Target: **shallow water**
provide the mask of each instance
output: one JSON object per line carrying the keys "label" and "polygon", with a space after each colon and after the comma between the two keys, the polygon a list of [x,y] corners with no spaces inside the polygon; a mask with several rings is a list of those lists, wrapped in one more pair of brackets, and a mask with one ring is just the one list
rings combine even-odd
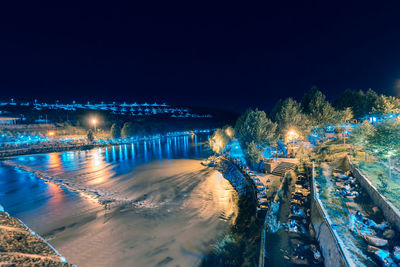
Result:
{"label": "shallow water", "polygon": [[[11,215],[21,218],[24,222],[48,240],[69,262],[83,266],[196,266],[204,255],[209,252],[211,245],[221,238],[237,215],[237,196],[231,185],[215,170],[201,166],[200,161],[211,153],[201,145],[201,137],[186,137],[167,138],[119,146],[81,151],[44,154],[15,157],[0,164],[0,202]],[[106,210],[90,192],[95,192],[103,199],[109,199],[118,204],[109,205]],[[39,177],[65,184],[76,191],[67,190],[52,183],[46,183]]]}

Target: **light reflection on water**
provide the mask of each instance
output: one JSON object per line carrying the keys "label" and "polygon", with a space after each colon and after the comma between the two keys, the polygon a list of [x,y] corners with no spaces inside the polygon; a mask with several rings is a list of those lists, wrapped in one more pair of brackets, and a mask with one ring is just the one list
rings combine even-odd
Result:
{"label": "light reflection on water", "polygon": [[[196,265],[214,240],[222,235],[237,213],[236,194],[231,186],[218,172],[200,165],[200,160],[211,153],[201,145],[205,138],[185,136],[187,137],[173,137],[89,150],[16,157],[12,161],[23,166],[32,172],[23,171],[17,167],[6,166],[0,162],[0,203],[13,215],[17,216],[39,233],[44,235],[68,260],[81,266],[154,266],[160,263],[170,266],[191,266]],[[91,200],[81,197],[79,193],[65,190],[53,184],[46,184],[31,172],[43,174],[67,182],[71,185],[82,185],[124,198],[134,200],[136,204],[132,206],[121,206],[105,211],[102,206]]]}

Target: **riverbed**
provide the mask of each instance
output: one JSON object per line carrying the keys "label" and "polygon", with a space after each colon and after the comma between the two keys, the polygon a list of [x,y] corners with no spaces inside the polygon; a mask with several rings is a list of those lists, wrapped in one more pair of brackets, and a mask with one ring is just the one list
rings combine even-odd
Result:
{"label": "riverbed", "polygon": [[[216,170],[202,166],[200,162],[211,153],[203,146],[201,137],[182,136],[133,143],[126,145],[96,148],[89,150],[21,156],[12,158],[0,163],[0,202],[10,214],[19,218],[49,241],[69,262],[82,266],[197,266],[201,260],[225,234],[230,225],[234,222],[238,212],[237,204],[238,198],[234,189]],[[100,204],[109,201],[108,205]]]}

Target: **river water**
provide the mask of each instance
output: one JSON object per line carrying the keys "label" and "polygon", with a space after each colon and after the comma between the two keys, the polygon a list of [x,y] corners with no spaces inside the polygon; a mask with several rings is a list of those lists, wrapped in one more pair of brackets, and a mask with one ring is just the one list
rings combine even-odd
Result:
{"label": "river water", "polygon": [[[183,136],[164,138],[133,143],[133,144],[79,151],[20,156],[0,162],[0,203],[11,215],[19,218],[49,241],[69,262],[82,266],[195,266],[199,264],[203,256],[212,251],[213,246],[226,233],[229,226],[234,222],[238,212],[237,203],[237,194],[229,183],[215,170],[204,167],[199,163],[211,153],[202,144],[203,137],[197,136]],[[98,200],[113,202],[105,207]],[[47,184],[45,180],[54,181]],[[60,186],[52,182],[65,185]]]}

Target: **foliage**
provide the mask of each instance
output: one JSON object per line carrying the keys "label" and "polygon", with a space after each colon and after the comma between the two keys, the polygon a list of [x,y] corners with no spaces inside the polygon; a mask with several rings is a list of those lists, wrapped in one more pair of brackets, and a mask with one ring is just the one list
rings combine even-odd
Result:
{"label": "foliage", "polygon": [[246,158],[248,162],[254,166],[259,163],[262,158],[262,151],[253,140],[248,146],[246,154]]}
{"label": "foliage", "polygon": [[389,119],[391,120],[386,120],[377,124],[373,133],[373,134],[368,136],[367,141],[365,148],[373,154],[377,156],[382,159],[384,159],[390,156],[398,156],[400,151],[400,121],[397,119]]}
{"label": "foliage", "polygon": [[271,117],[277,124],[277,131],[280,138],[284,140],[287,136],[288,132],[291,131],[296,132],[298,136],[298,139],[304,139],[310,132],[310,127],[311,125],[307,115],[305,115],[302,111],[301,105],[295,100],[291,98],[288,98],[283,101],[279,101],[274,108],[271,113]]}
{"label": "foliage", "polygon": [[308,114],[312,122],[316,126],[323,126],[327,124],[335,123],[337,120],[337,112],[330,103],[326,100],[326,96],[320,91],[316,87],[312,87],[310,91],[304,95],[303,100],[302,98],[301,105],[303,110],[305,114]]}
{"label": "foliage", "polygon": [[400,111],[400,99],[396,97],[390,96],[380,95],[377,100],[376,103],[375,107],[371,110],[375,113],[382,114],[390,114],[399,113]]}
{"label": "foliage", "polygon": [[235,132],[237,136],[239,134],[237,133],[244,131],[246,120],[250,112],[252,112],[252,110],[251,109],[247,109],[244,113],[240,115],[236,122],[235,127]]}
{"label": "foliage", "polygon": [[356,91],[348,89],[335,101],[334,107],[340,110],[343,110],[350,107],[354,114],[354,117],[358,119],[362,118],[367,115],[371,113],[373,108],[376,106],[376,102],[378,98],[378,94],[370,88],[366,93],[362,90]]}
{"label": "foliage", "polygon": [[130,137],[134,135],[136,131],[135,130],[135,125],[131,122],[125,122],[121,130],[121,137],[124,138]]}
{"label": "foliage", "polygon": [[231,139],[235,136],[235,131],[232,126],[228,125],[227,125],[223,127],[223,131],[224,130],[226,135]]}
{"label": "foliage", "polygon": [[214,153],[219,153],[223,152],[230,139],[230,138],[226,133],[225,129],[216,129],[212,136],[208,140],[210,148],[211,148]]}
{"label": "foliage", "polygon": [[310,161],[309,154],[310,156],[310,150],[308,149],[301,143],[297,151],[296,156],[296,157],[299,161],[301,165],[309,163]]}
{"label": "foliage", "polygon": [[93,129],[89,129],[87,132],[87,137],[88,141],[93,142],[94,140],[94,134],[92,130]]}
{"label": "foliage", "polygon": [[360,124],[353,130],[353,134],[352,138],[354,145],[361,147],[366,147],[368,140],[374,133],[374,128],[368,120],[365,120]]}
{"label": "foliage", "polygon": [[250,143],[254,142],[258,146],[262,148],[271,143],[275,140],[276,135],[276,131],[277,125],[268,118],[267,117],[264,111],[260,111],[257,109],[255,110],[248,110],[237,120],[235,128],[235,132],[240,142],[244,148],[248,147]]}
{"label": "foliage", "polygon": [[387,192],[388,184],[387,180],[381,172],[378,176],[378,181],[380,182],[379,186],[379,190],[383,193]]}
{"label": "foliage", "polygon": [[111,126],[110,135],[111,133],[111,138],[114,139],[121,137],[121,131],[120,127],[116,124],[115,123]]}
{"label": "foliage", "polygon": [[[379,161],[360,161],[354,163],[358,163],[361,170],[368,178],[377,189],[392,203],[398,208],[400,208],[400,197],[399,199],[400,191],[400,185],[398,182],[399,176],[397,172],[392,173],[394,179],[388,179],[388,176],[384,174],[387,173],[387,165],[386,165]],[[387,183],[386,191],[381,191],[381,186],[385,186],[385,183]],[[384,179],[384,183],[381,182],[382,179]]]}
{"label": "foliage", "polygon": [[336,115],[336,122],[340,123],[344,123],[352,120],[354,116],[353,113],[352,108],[348,107],[344,108],[346,109],[336,111],[335,113]]}

